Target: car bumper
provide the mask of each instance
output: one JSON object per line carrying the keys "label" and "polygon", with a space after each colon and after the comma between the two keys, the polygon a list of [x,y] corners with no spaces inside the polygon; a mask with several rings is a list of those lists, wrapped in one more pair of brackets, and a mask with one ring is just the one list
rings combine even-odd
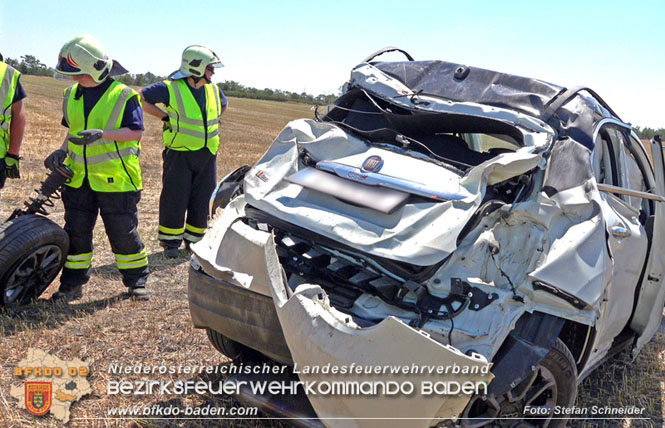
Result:
{"label": "car bumper", "polygon": [[211,277],[201,270],[190,266],[188,286],[188,293],[190,312],[193,323],[196,328],[208,328],[216,331],[230,339],[252,348],[277,361],[287,364],[292,364],[291,355],[285,341],[273,302],[271,298],[236,286],[224,280]]}

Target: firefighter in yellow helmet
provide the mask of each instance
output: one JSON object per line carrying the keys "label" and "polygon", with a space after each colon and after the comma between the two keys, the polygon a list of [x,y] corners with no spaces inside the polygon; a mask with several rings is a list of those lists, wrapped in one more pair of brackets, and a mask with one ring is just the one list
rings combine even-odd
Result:
{"label": "firefighter in yellow helmet", "polygon": [[20,178],[19,167],[19,153],[24,133],[26,120],[22,101],[27,95],[20,82],[20,73],[12,67],[5,63],[1,54],[0,56],[0,103],[2,103],[0,113],[0,190],[4,187],[6,178],[14,179]]}
{"label": "firefighter in yellow helmet", "polygon": [[[222,90],[210,81],[216,69],[223,66],[218,56],[209,48],[194,44],[183,51],[180,68],[165,81],[154,84],[142,90],[145,110],[148,114],[161,118],[164,123],[163,132],[163,143],[165,147],[163,154],[163,185],[160,201],[158,236],[166,257],[177,257],[182,240],[187,246],[200,240],[207,226],[209,200],[216,184],[216,156],[219,146],[219,120],[228,103]],[[154,104],[164,104],[165,112]]]}
{"label": "firefighter in yellow helmet", "polygon": [[89,280],[93,254],[93,230],[99,213],[102,218],[124,285],[128,287],[128,295],[134,299],[145,300],[149,298],[145,287],[149,272],[146,252],[137,230],[138,223],[137,208],[142,188],[141,172],[139,163],[140,141],[143,130],[143,114],[138,93],[129,87],[115,80],[111,77],[128,72],[118,62],[108,58],[98,40],[84,34],[71,40],[61,48],[56,67],[58,73],[70,76],[76,83],[64,91],[63,116],[62,125],[68,128],[64,143],[45,160],[45,167],[52,169],[62,163],[70,167],[75,174],[63,191],[62,197],[65,209],[65,229],[70,239],[70,246],[59,289],[51,298],[72,301],[82,296],[82,285]]}

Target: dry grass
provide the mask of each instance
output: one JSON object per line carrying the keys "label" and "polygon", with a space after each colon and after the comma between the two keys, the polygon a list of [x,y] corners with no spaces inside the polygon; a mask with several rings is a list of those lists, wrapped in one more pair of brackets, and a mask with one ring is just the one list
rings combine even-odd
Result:
{"label": "dry grass", "polygon": [[[163,402],[159,395],[127,396],[107,396],[106,387],[108,379],[119,380],[117,375],[108,375],[107,370],[110,363],[133,365],[140,363],[151,365],[216,365],[228,362],[210,346],[204,332],[192,328],[188,310],[186,285],[188,264],[185,257],[175,260],[163,259],[157,242],[158,201],[161,184],[161,128],[158,120],[148,116],[143,141],[142,164],[145,190],[140,205],[140,233],[147,247],[152,273],[148,285],[153,298],[148,302],[134,302],[120,298],[124,289],[114,265],[114,261],[101,221],[95,232],[95,256],[93,278],[85,287],[83,299],[73,304],[52,305],[43,300],[28,306],[19,314],[0,313],[0,365],[0,426],[61,426],[52,417],[38,418],[16,408],[16,400],[9,396],[9,385],[14,381],[12,369],[26,354],[28,347],[36,347],[63,359],[80,358],[90,364],[91,374],[88,378],[94,393],[73,405],[71,426],[168,427],[183,426],[218,426],[219,422],[121,420],[89,421],[75,420],[84,417],[104,417],[108,408],[133,405],[150,406],[156,403],[199,406],[210,403],[221,407],[233,405],[228,397],[191,394]],[[619,360],[604,366],[582,384],[578,406],[606,405],[646,407],[650,422],[626,421],[608,424],[585,422],[580,427],[607,426],[635,427],[662,426],[665,370],[665,337],[662,330],[635,362]],[[64,128],[60,126],[62,90],[68,83],[46,78],[23,76],[22,81],[29,95],[26,104],[28,124],[22,155],[22,181],[9,181],[3,191],[0,218],[5,219],[44,178],[43,159],[60,144],[64,136]],[[222,146],[218,160],[220,177],[243,164],[256,162],[286,122],[294,118],[313,116],[309,106],[232,98],[223,119]],[[225,421],[221,426],[280,426],[277,422]],[[60,225],[63,221],[63,206],[59,203],[50,217]],[[56,282],[42,297],[48,298],[57,287]],[[183,380],[182,375],[173,375],[173,380]],[[172,379],[154,375],[149,379]]]}

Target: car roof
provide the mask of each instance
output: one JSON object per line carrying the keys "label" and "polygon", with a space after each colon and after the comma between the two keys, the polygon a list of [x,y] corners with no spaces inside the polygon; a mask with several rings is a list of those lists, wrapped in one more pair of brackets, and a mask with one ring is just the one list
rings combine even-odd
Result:
{"label": "car roof", "polygon": [[371,64],[386,74],[398,80],[415,92],[420,92],[459,102],[470,102],[514,110],[547,121],[558,133],[560,138],[568,136],[588,148],[593,150],[593,131],[597,122],[605,118],[620,120],[608,105],[594,92],[586,88],[576,88],[572,90],[540,80],[437,60],[422,61],[371,62]]}

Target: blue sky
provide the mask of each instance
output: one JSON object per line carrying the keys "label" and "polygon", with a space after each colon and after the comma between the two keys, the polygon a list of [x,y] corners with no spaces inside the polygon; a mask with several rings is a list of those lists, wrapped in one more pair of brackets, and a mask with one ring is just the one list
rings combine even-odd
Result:
{"label": "blue sky", "polygon": [[335,93],[348,77],[351,68],[372,52],[389,45],[404,49],[417,59],[439,59],[537,78],[565,86],[586,85],[597,91],[624,120],[640,126],[665,127],[665,0],[622,2],[594,1],[560,1],[543,3],[526,1],[341,1],[329,2],[295,1],[211,1],[198,3],[168,0],[150,2],[117,0],[113,2],[19,0],[0,0],[0,52],[9,57],[31,54],[53,67],[61,45],[77,34],[92,34],[104,45],[109,56],[118,60],[133,73],[144,72],[166,75],[178,66],[182,49],[191,44],[206,44],[218,53],[226,66],[217,72],[216,81],[235,80],[247,86],[314,93]]}

